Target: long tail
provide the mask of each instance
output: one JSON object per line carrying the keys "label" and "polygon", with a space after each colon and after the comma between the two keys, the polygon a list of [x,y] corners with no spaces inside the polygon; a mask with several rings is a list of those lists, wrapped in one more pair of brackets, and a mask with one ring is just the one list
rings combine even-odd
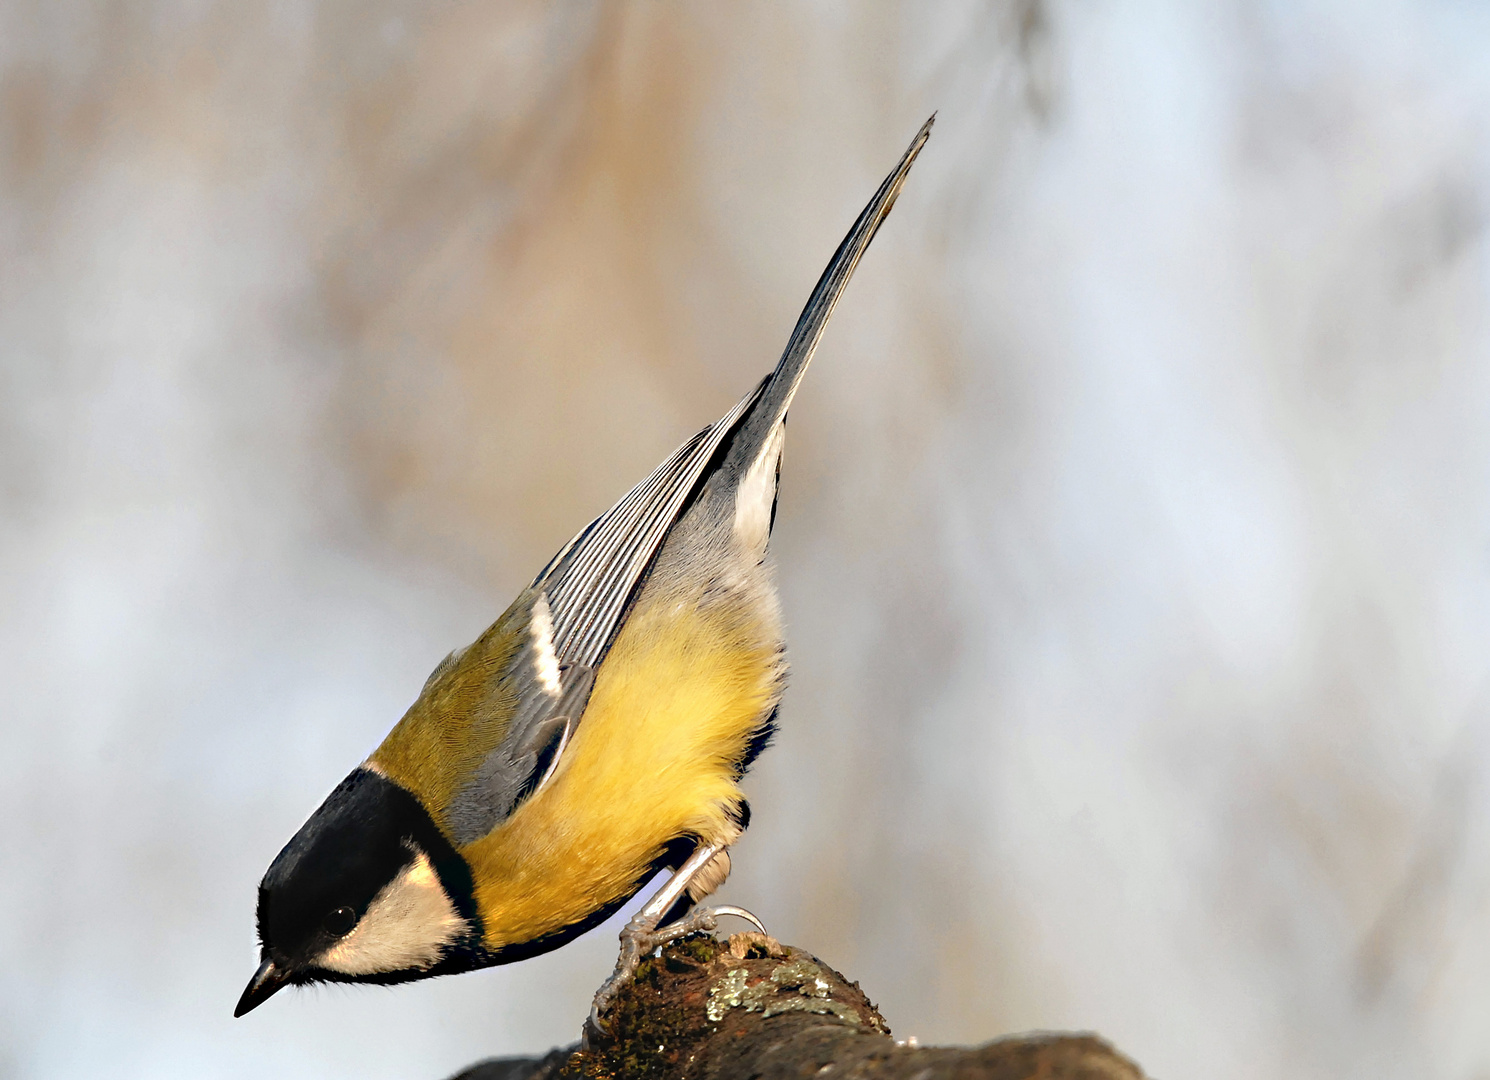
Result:
{"label": "long tail", "polygon": [[786,412],[830,315],[858,262],[890,210],[910,168],[929,135],[934,115],[921,129],[895,170],[886,178],[839,247],[810,297],[776,370],[723,417],[675,451],[651,475],[562,549],[533,582],[545,592],[552,612],[554,653],[562,665],[597,666],[614,638],[628,604],[667,535],[695,498],[710,498],[710,492],[734,500],[736,489]]}
{"label": "long tail", "polygon": [[777,366],[761,387],[748,415],[741,421],[727,457],[736,470],[747,468],[766,438],[786,414],[837,303],[860,260],[892,208],[915,159],[927,141],[936,118],[934,113],[918,132],[895,169],[886,177],[838,248],[808,300]]}

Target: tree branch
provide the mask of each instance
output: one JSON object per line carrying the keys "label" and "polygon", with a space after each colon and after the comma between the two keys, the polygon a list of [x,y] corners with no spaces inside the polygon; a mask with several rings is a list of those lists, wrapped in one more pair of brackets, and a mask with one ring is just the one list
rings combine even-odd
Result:
{"label": "tree branch", "polygon": [[544,1057],[493,1059],[470,1067],[453,1080],[625,1080],[642,1077],[675,1080],[777,1080],[807,1077],[873,1080],[1144,1080],[1140,1069],[1093,1034],[1043,1034],[1005,1038],[974,1048],[923,1048],[894,1042],[882,1017],[857,986],[810,955],[757,934],[737,934],[726,944],[698,935],[673,944],[643,963],[633,984],[619,994],[606,1018],[614,1036],[594,1039],[592,1047],[556,1049]]}

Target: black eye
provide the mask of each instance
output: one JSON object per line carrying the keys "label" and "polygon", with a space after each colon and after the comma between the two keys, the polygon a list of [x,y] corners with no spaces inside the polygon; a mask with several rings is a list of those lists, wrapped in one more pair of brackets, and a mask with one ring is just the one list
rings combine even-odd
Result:
{"label": "black eye", "polygon": [[329,913],[323,921],[323,927],[327,933],[335,937],[342,937],[351,931],[356,924],[357,916],[353,908],[342,906]]}

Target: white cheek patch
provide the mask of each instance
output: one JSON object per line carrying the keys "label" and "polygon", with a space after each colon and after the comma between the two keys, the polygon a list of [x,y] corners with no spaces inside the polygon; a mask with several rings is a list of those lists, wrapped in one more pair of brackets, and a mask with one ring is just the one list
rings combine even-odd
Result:
{"label": "white cheek patch", "polygon": [[459,916],[439,880],[425,852],[416,850],[416,857],[398,876],[378,893],[354,929],[316,959],[317,965],[332,971],[353,976],[427,969],[439,961],[447,946],[466,929],[466,922]]}
{"label": "white cheek patch", "polygon": [[763,557],[769,537],[771,521],[771,509],[776,497],[778,465],[784,442],[785,424],[782,420],[765,441],[758,456],[737,488],[734,527],[734,535],[745,551],[757,558]]}

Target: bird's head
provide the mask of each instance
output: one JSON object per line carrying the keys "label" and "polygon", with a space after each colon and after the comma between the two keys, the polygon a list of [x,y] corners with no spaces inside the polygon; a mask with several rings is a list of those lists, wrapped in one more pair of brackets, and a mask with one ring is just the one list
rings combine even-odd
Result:
{"label": "bird's head", "polygon": [[258,925],[262,962],[236,1007],[235,1017],[254,1009],[284,985],[327,981],[400,982],[469,966],[460,962],[478,938],[468,867],[413,795],[366,766],[344,779],[280,853],[263,877],[258,894]]}

